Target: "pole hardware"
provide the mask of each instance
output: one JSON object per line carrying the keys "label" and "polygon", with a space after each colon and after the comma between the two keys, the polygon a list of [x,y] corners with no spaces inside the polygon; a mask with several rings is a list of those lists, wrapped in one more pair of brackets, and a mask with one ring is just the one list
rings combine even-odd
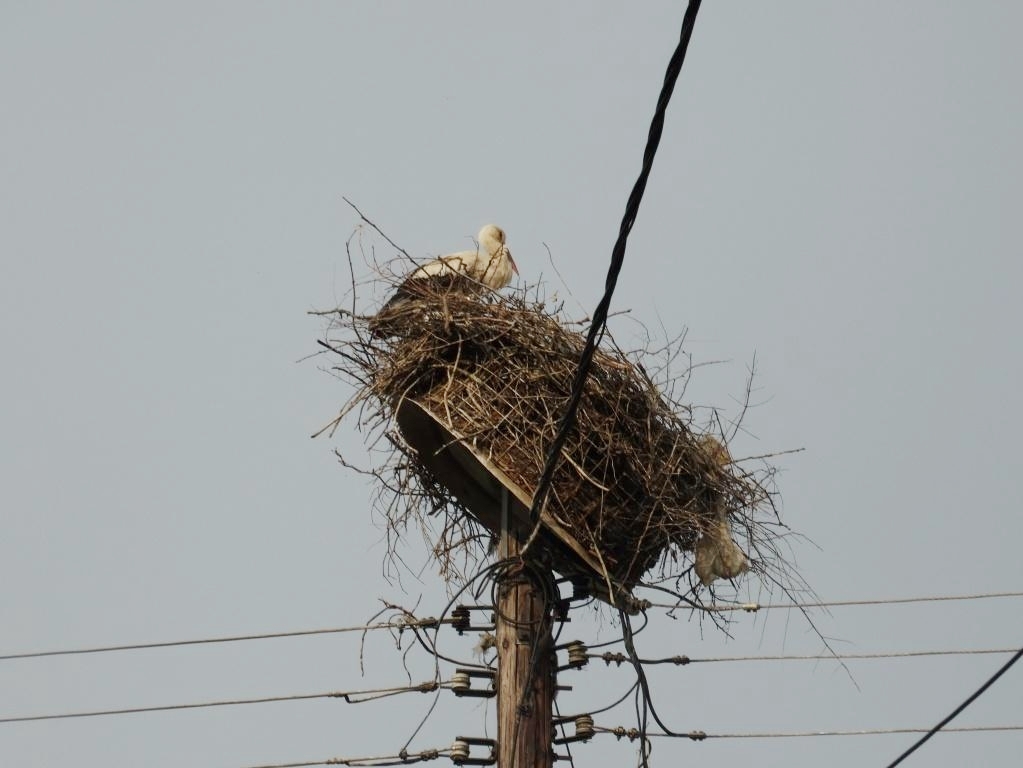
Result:
{"label": "pole hardware", "polygon": [[[488,766],[496,764],[496,742],[491,739],[461,736],[457,736],[451,747],[451,761],[457,765],[468,765]],[[471,746],[485,746],[491,748],[488,757],[471,757]]]}
{"label": "pole hardware", "polygon": [[[471,669],[457,668],[452,677],[450,687],[456,696],[465,697],[493,698],[496,694],[495,680],[497,675],[494,670]],[[471,682],[473,678],[486,679],[490,681],[490,688],[473,688]]]}

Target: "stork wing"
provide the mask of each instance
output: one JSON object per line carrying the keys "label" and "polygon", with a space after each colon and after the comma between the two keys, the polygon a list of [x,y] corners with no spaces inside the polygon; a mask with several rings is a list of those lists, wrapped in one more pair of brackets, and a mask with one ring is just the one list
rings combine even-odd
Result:
{"label": "stork wing", "polygon": [[409,278],[419,278],[446,275],[471,275],[478,256],[477,251],[465,251],[443,256],[419,267],[411,274]]}

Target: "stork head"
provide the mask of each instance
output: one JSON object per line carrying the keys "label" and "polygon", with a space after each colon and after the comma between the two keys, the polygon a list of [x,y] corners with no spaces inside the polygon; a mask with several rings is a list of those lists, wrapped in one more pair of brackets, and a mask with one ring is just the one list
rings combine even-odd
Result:
{"label": "stork head", "polygon": [[506,236],[503,230],[498,226],[491,224],[487,224],[480,229],[478,236],[478,242],[487,252],[492,254],[497,252],[506,242]]}
{"label": "stork head", "polygon": [[504,231],[499,227],[493,224],[487,224],[480,229],[478,236],[478,241],[480,245],[486,252],[492,256],[497,254],[503,251],[511,267],[515,274],[519,274],[516,263],[512,257],[510,250],[506,247],[506,236]]}

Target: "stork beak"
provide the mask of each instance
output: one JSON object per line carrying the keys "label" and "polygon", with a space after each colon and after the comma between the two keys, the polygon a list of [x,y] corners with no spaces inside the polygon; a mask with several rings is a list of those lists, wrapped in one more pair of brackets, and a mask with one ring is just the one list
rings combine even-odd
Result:
{"label": "stork beak", "polygon": [[515,274],[519,276],[519,271],[515,262],[511,254],[511,252],[506,250],[508,260]]}

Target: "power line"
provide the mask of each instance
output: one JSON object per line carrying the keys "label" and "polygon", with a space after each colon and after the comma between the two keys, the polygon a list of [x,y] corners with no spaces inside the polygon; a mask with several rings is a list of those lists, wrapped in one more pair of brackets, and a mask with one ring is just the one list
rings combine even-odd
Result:
{"label": "power line", "polygon": [[614,735],[619,739],[626,738],[631,741],[644,740],[655,737],[668,738],[687,738],[693,741],[713,739],[791,738],[907,734],[925,734],[886,768],[894,768],[940,730],[949,733],[994,732],[1023,731],[1023,725],[971,726],[945,727],[978,698],[1023,656],[1022,647],[978,689],[945,718],[932,728],[893,728],[850,730],[830,730],[787,732],[709,733],[700,730],[678,733],[671,732],[650,734],[636,728],[594,726],[594,731]]}
{"label": "power line", "polygon": [[941,730],[981,695],[1023,656],[1023,647],[1016,652],[1012,658],[998,670],[978,689],[946,717],[932,728],[921,738],[895,760],[886,768],[894,768],[921,746],[936,733]]}
{"label": "power line", "polygon": [[908,604],[915,603],[976,600],[983,599],[1023,597],[1023,591],[972,594],[966,595],[934,596],[899,598],[849,600],[796,603],[768,603],[764,604],[755,602],[737,603],[717,603],[703,606],[684,603],[657,603],[644,601],[646,607],[674,609],[686,607],[705,612],[757,612],[763,610],[804,609],[876,605]]}
{"label": "power line", "polygon": [[423,618],[425,619],[403,619],[357,626],[290,631],[256,634],[132,644],[128,644],[72,649],[26,652],[0,655],[0,661],[8,660],[57,656],[91,654],[121,651],[233,642],[355,632],[392,629],[434,628],[443,623],[453,623],[454,619]]}
{"label": "power line", "polygon": [[[594,726],[595,731],[634,741],[640,738],[687,738],[693,741],[701,741],[715,739],[746,739],[840,737],[928,733],[931,729],[923,728],[888,728],[853,730],[826,730],[783,732],[767,732],[709,733],[699,730],[674,735],[661,733],[652,733],[642,734],[635,728]],[[966,726],[944,728],[945,733],[979,733],[1023,731],[1023,724],[1016,725]]]}
{"label": "power line", "polygon": [[[683,65],[694,28],[701,0],[689,0],[682,22],[679,40],[666,68],[662,86],[648,132],[639,175],[627,200],[617,239],[613,247],[603,295],[594,311],[575,374],[568,401],[554,437],[547,451],[542,471],[536,486],[529,512],[530,524],[534,527],[517,553],[518,558],[524,562],[528,551],[542,527],[541,513],[552,485],[554,473],[573,424],[579,407],[594,355],[605,331],[609,308],[624,261],[628,237],[637,217],[663,131],[667,108]],[[527,681],[534,676],[539,662],[540,644],[534,640],[528,663]],[[524,704],[529,686],[524,687],[518,705],[520,711]],[[516,745],[520,720],[516,717],[512,738]],[[641,765],[646,768],[648,764],[644,753]],[[511,763],[515,756],[514,748],[511,752]]]}
{"label": "power line", "polygon": [[401,765],[427,761],[450,755],[452,750],[446,748],[426,750],[416,753],[402,752],[396,755],[372,757],[340,758],[330,758],[322,760],[284,763],[265,764],[256,766],[249,766],[246,768],[306,768],[312,766],[321,766],[342,765],[369,768],[373,766],[384,766]]}
{"label": "power line", "polygon": [[[972,655],[1010,654],[1016,652],[1017,648],[1000,648],[996,649],[960,649],[890,652],[833,654],[725,656],[694,658],[684,655],[679,655],[656,659],[639,659],[640,663],[649,665],[668,664],[683,666],[691,664],[725,662],[828,660],[853,660],[886,659]],[[602,660],[609,665],[613,663],[619,665],[630,661],[626,654],[606,652],[601,654],[591,653],[586,654],[587,658]]]}
{"label": "power line", "polygon": [[670,59],[649,129],[640,172],[627,201],[616,242],[613,247],[603,295],[594,312],[572,386],[570,396],[556,434],[548,450],[544,466],[537,485],[530,511],[530,518],[536,527],[523,550],[523,555],[539,529],[540,513],[550,488],[555,468],[573,424],[596,348],[603,334],[612,297],[623,265],[628,237],[635,222],[646,187],[663,131],[666,111],[684,62],[700,5],[700,0],[690,0],[684,15],[678,44]]}
{"label": "power line", "polygon": [[[392,629],[402,630],[419,628],[426,629],[435,628],[442,624],[453,624],[457,619],[438,619],[430,617],[421,619],[405,618],[393,621],[353,626],[312,629],[155,642],[13,653],[0,655],[0,661],[72,655],[96,654],[100,653],[246,641]],[[763,604],[754,602],[701,606],[697,609],[707,612],[732,612],[736,611],[755,612],[762,610],[822,608],[854,606],[899,604],[1023,597],[1023,591],[956,595],[836,601],[805,603],[773,603]],[[676,609],[683,605],[645,602],[646,607]]]}
{"label": "power line", "polygon": [[403,693],[414,692],[431,692],[450,685],[432,680],[413,686],[403,686],[387,688],[357,690],[345,692],[328,692],[242,699],[225,700],[104,710],[99,710],[0,718],[0,724],[7,723],[54,720],[157,712],[252,704],[298,701],[328,698],[342,699],[347,703],[361,703]]}

